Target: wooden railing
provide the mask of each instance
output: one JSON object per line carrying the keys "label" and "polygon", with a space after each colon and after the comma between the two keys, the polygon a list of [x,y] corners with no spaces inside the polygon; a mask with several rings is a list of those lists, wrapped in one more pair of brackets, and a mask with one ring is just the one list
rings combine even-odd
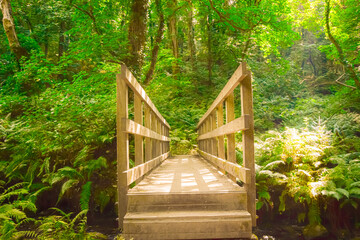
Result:
{"label": "wooden railing", "polygon": [[[117,141],[117,175],[118,179],[117,183],[118,191],[118,219],[119,227],[123,228],[123,219],[126,213],[127,207],[127,198],[128,186],[132,183],[137,180],[157,166],[168,157],[170,148],[169,144],[170,140],[169,135],[170,126],[162,116],[130,71],[124,64],[121,68],[121,74],[117,74]],[[135,166],[129,169],[129,134],[134,134],[135,162]],[[129,88],[134,92],[134,120],[128,119]]]}
{"label": "wooden railing", "polygon": [[[238,68],[204,115],[200,120],[197,126],[198,134],[198,148],[201,155],[216,166],[223,172],[229,174],[233,180],[238,179],[242,181],[247,192],[247,208],[252,216],[253,227],[256,225],[256,215],[255,202],[256,198],[255,179],[254,148],[253,105],[252,95],[251,72],[246,69],[246,64],[242,63]],[[235,133],[242,130],[243,160],[243,166],[236,164],[235,139]],[[235,119],[234,91],[240,83],[241,107],[241,117]],[[224,139],[225,135],[227,139],[226,157],[225,154],[225,143]],[[224,123],[224,102],[225,104],[225,126]]]}

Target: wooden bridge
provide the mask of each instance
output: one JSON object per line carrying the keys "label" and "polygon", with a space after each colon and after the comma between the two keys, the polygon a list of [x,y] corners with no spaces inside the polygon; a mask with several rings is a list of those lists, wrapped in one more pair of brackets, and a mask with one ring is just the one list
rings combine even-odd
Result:
{"label": "wooden bridge", "polygon": [[[252,234],[252,227],[256,225],[255,192],[254,146],[251,73],[246,68],[246,64],[242,63],[233,75],[197,125],[198,137],[198,155],[170,156],[169,135],[170,127],[130,71],[123,65],[121,69],[121,74],[117,74],[117,137],[118,217],[119,226],[123,231],[123,236],[127,239],[221,239],[242,238],[249,239]],[[242,130],[243,167],[236,163],[236,148],[235,133]],[[234,90],[240,85],[241,100],[241,117],[235,119]],[[134,167],[129,168],[129,138],[133,134],[134,152]],[[133,94],[133,112],[129,115],[129,88]],[[135,183],[135,187],[128,188]]]}

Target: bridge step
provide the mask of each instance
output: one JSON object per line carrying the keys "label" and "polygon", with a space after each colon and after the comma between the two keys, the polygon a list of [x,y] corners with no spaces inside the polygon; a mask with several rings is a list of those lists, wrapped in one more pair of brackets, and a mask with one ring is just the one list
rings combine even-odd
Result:
{"label": "bridge step", "polygon": [[142,193],[128,194],[128,212],[143,212],[166,211],[175,211],[198,210],[246,210],[247,202],[246,191],[235,191],[233,192],[217,192],[195,193]]}
{"label": "bridge step", "polygon": [[241,210],[235,210],[231,211],[182,211],[160,212],[137,212],[127,213],[124,220],[124,229],[126,229],[124,236],[127,239],[134,238],[135,240],[140,239],[208,239],[243,238],[250,238],[252,233],[251,216],[247,211]]}

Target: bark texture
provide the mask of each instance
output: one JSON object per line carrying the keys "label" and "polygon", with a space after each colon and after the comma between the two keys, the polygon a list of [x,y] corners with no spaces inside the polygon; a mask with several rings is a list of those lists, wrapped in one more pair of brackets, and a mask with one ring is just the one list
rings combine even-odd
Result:
{"label": "bark texture", "polygon": [[3,25],[9,44],[11,50],[15,55],[17,59],[18,60],[19,60],[23,57],[28,57],[29,55],[25,48],[21,46],[17,36],[17,34],[15,30],[15,26],[12,14],[12,10],[10,2],[10,0],[0,0],[0,6],[3,16],[3,20],[2,18]]}
{"label": "bark texture", "polygon": [[169,18],[169,31],[171,39],[171,45],[173,52],[173,56],[174,54],[175,61],[173,64],[173,74],[175,78],[178,73],[179,73],[179,67],[177,61],[177,60],[179,53],[178,43],[177,34],[177,20],[176,11],[178,10],[177,7],[177,0],[172,0],[169,2],[169,6],[172,10],[173,11],[170,17]]}
{"label": "bark texture", "polygon": [[146,25],[147,21],[148,1],[146,0],[132,0],[131,14],[129,28],[128,32],[129,46],[129,50],[130,56],[127,60],[126,63],[130,68],[136,72],[139,72],[143,64],[144,58],[144,51],[146,39]]}
{"label": "bark texture", "polygon": [[154,45],[152,50],[151,63],[150,67],[146,75],[146,77],[144,83],[146,85],[152,80],[156,64],[157,60],[157,58],[160,47],[161,42],[163,37],[164,29],[164,16],[162,8],[161,0],[155,0],[156,7],[159,17],[159,23],[156,37]]}

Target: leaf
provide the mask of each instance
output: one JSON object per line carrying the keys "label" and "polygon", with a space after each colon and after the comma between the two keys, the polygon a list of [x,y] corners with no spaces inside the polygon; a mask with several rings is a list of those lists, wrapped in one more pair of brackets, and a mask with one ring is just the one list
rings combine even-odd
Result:
{"label": "leaf", "polygon": [[63,184],[58,198],[58,202],[60,201],[64,193],[69,189],[75,185],[78,184],[79,181],[75,179],[70,179],[68,180]]}
{"label": "leaf", "polygon": [[260,201],[257,201],[256,204],[256,210],[260,210],[264,203],[265,202]]}
{"label": "leaf", "polygon": [[340,188],[336,188],[336,190],[335,191],[339,193],[340,193],[348,198],[349,198],[349,192],[347,190]]}
{"label": "leaf", "polygon": [[269,192],[266,191],[262,191],[258,193],[260,199],[261,198],[266,199],[266,200],[270,200],[270,196]]}
{"label": "leaf", "polygon": [[92,182],[90,181],[89,181],[82,186],[82,190],[80,196],[80,202],[81,210],[85,210],[89,209],[89,204],[91,193],[91,186]]}
{"label": "leaf", "polygon": [[353,188],[349,190],[349,192],[351,195],[355,195],[356,198],[360,198],[360,188]]}

